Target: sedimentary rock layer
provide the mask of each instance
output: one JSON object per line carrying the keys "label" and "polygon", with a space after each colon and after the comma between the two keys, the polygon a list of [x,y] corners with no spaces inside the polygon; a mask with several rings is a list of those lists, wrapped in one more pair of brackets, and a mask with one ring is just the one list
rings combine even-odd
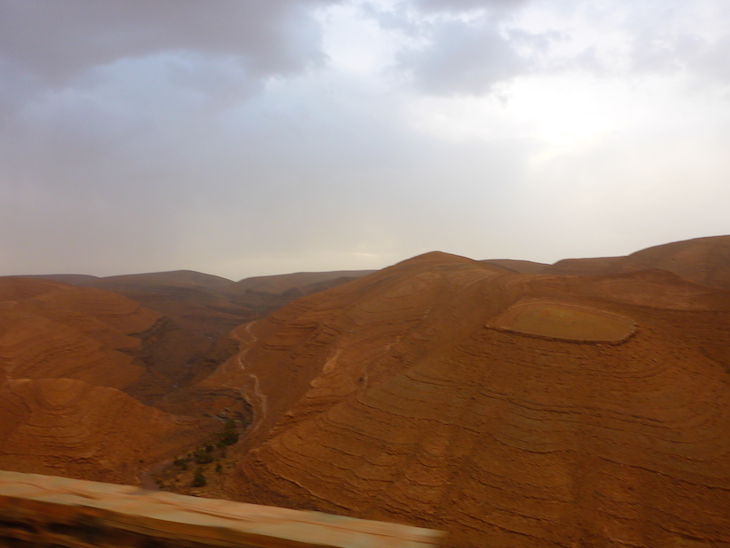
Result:
{"label": "sedimentary rock layer", "polygon": [[[236,472],[228,481],[229,495],[247,501],[321,510],[372,519],[392,520],[448,530],[450,547],[679,546],[730,546],[730,343],[730,293],[692,284],[668,273],[638,272],[616,276],[570,277],[508,273],[501,267],[433,252],[345,285],[295,302],[270,317],[237,329],[242,351],[208,381],[243,387],[257,415]],[[539,311],[520,324],[520,311]]]}
{"label": "sedimentary rock layer", "polygon": [[115,388],[94,386],[79,380],[65,378],[8,380],[0,389],[0,468],[63,475],[80,478],[113,482],[136,483],[139,472],[149,463],[174,454],[182,448],[193,444],[211,430],[212,419],[196,419],[174,416],[144,405]]}
{"label": "sedimentary rock layer", "polygon": [[134,355],[143,351],[143,342],[137,334],[151,329],[160,319],[160,315],[120,295],[92,288],[78,288],[60,283],[19,278],[0,278],[0,468],[50,473],[89,479],[134,483],[141,469],[196,443],[220,427],[212,420],[176,416],[142,404],[122,392],[138,381],[143,370],[135,361]]}
{"label": "sedimentary rock layer", "polygon": [[105,291],[87,288],[83,289],[52,282],[19,278],[0,278],[0,371],[8,378],[48,378],[63,377],[80,379],[94,384],[124,388],[137,380],[142,369],[134,363],[130,353],[141,350],[141,339],[130,335],[149,328],[159,319],[160,315],[124,297]]}

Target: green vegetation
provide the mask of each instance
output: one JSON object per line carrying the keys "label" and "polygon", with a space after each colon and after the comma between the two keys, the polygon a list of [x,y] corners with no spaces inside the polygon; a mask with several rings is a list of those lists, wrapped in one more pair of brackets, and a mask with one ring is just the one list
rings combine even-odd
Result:
{"label": "green vegetation", "polygon": [[[185,454],[178,455],[160,477],[155,478],[159,487],[187,492],[185,485],[196,488],[208,486],[208,479],[205,474],[207,464],[214,463],[214,468],[216,475],[222,475],[229,465],[224,462],[226,458],[227,447],[233,445],[239,441],[239,434],[238,429],[243,423],[237,419],[227,418],[224,423],[222,430],[215,434],[213,440],[209,440],[192,451]],[[189,474],[192,469],[192,480]],[[207,471],[212,473],[212,469]]]}
{"label": "green vegetation", "polygon": [[227,419],[225,423],[223,432],[219,436],[219,440],[218,445],[219,447],[232,445],[238,442],[239,436],[236,426],[236,421],[232,419]]}
{"label": "green vegetation", "polygon": [[213,454],[202,448],[198,449],[194,452],[194,459],[197,464],[205,464],[212,463],[214,459]]}
{"label": "green vegetation", "polygon": [[198,466],[195,471],[195,472],[191,486],[194,487],[203,487],[207,485],[207,480],[204,474],[204,470],[202,466]]}

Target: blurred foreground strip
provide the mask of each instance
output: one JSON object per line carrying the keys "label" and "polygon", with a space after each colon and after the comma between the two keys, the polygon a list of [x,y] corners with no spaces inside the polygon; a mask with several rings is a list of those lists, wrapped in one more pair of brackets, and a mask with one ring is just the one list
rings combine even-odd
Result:
{"label": "blurred foreground strip", "polygon": [[0,546],[60,546],[75,548],[98,546],[121,547],[153,546],[160,548],[169,546],[194,548],[212,546],[247,548],[329,547],[348,548],[422,548],[437,546],[444,536],[443,532],[396,524],[364,520],[308,511],[303,511],[187,496],[164,492],[142,490],[137,487],[15,472],[0,471]]}

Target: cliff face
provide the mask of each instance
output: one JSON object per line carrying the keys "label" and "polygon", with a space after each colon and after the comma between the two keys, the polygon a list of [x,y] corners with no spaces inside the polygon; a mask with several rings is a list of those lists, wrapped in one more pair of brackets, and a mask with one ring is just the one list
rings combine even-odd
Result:
{"label": "cliff face", "polygon": [[205,382],[241,386],[257,414],[250,436],[239,446],[240,461],[226,483],[231,498],[420,525],[450,531],[447,546],[677,546],[730,544],[730,346],[730,292],[693,284],[667,272],[651,271],[601,276],[571,277],[510,273],[501,267],[434,252],[405,262],[343,286],[298,300],[266,318],[235,330],[242,351]]}

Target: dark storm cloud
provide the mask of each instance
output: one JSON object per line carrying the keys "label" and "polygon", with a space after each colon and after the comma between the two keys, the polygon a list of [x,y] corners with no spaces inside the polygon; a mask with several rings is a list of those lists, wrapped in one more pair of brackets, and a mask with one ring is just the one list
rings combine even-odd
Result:
{"label": "dark storm cloud", "polygon": [[280,73],[295,71],[310,63],[321,61],[316,25],[305,10],[311,6],[333,3],[329,0],[275,0],[264,2],[225,0],[202,2],[194,0],[63,0],[2,0],[0,4],[0,54],[4,61],[23,67],[38,77],[54,84],[62,84],[90,67],[108,64],[125,57],[145,56],[165,51],[185,50],[218,55],[233,55],[250,70],[257,74]]}
{"label": "dark storm cloud", "polygon": [[0,174],[7,185],[31,181],[54,181],[52,192],[84,190],[110,179],[105,172],[122,161],[126,169],[146,164],[151,155],[158,164],[172,166],[186,163],[169,152],[186,136],[198,133],[203,125],[214,129],[216,112],[261,91],[266,76],[290,75],[324,61],[319,25],[313,14],[314,9],[334,2],[330,0],[217,1],[177,0],[66,0],[60,3],[52,0],[0,0],[0,140],[2,144]]}
{"label": "dark storm cloud", "polygon": [[[62,271],[65,258],[70,270],[107,273],[181,266],[190,226],[196,226],[209,196],[228,196],[220,186],[234,177],[229,172],[221,173],[220,165],[241,173],[254,170],[222,156],[231,137],[219,124],[227,109],[260,93],[268,76],[290,77],[327,60],[321,48],[321,28],[314,14],[317,8],[333,3],[329,0],[217,1],[177,0],[104,0],[26,1],[0,0],[0,190],[0,260],[6,273]],[[243,184],[253,187],[259,182],[243,178]],[[217,207],[219,200],[209,199],[209,207]]]}

